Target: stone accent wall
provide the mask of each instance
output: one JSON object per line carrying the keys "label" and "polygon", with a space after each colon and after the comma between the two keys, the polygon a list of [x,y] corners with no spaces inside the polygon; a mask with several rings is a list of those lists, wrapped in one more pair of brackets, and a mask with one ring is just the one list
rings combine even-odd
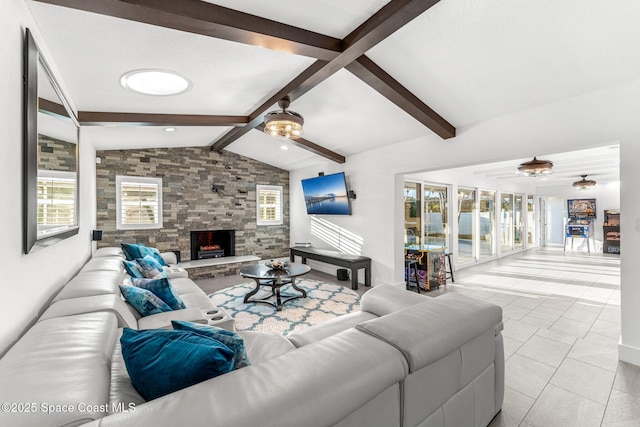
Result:
{"label": "stone accent wall", "polygon": [[38,170],[49,170],[71,172],[77,172],[76,144],[40,134],[38,134]]}
{"label": "stone accent wall", "polygon": [[[97,183],[97,228],[103,230],[103,239],[97,246],[118,246],[122,241],[143,243],[163,251],[180,250],[182,262],[190,259],[190,230],[212,230],[235,229],[235,255],[254,255],[263,259],[289,256],[289,172],[230,152],[212,152],[209,147],[191,147],[163,149],[98,151],[96,155],[102,161],[96,165]],[[116,230],[116,175],[162,178],[163,192],[163,228],[155,230]],[[284,194],[283,211],[284,217],[283,226],[256,226],[256,184],[282,185]],[[234,274],[235,269],[223,269],[223,274]]]}

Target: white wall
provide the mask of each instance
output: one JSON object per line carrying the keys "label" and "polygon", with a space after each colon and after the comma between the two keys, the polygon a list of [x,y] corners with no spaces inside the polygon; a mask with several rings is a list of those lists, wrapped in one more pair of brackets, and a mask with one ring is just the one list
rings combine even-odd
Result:
{"label": "white wall", "polygon": [[[344,166],[327,163],[317,167],[295,171],[290,174],[291,186],[291,242],[309,241],[318,247],[331,247],[311,234],[311,220],[306,214],[300,186],[301,179],[317,175],[318,171],[333,172],[343,170],[351,183],[351,188],[357,192],[357,200],[353,201],[354,215],[335,220],[340,226],[363,237],[362,254],[373,258],[373,284],[402,283],[403,270],[403,222],[402,197],[404,174],[409,172],[435,170],[529,157],[540,151],[549,154],[621,143],[621,199],[622,265],[623,325],[621,358],[629,361],[635,356],[640,365],[640,315],[631,311],[631,307],[640,307],[640,287],[634,285],[640,276],[640,263],[634,262],[640,251],[640,194],[637,190],[637,184],[640,180],[640,168],[635,164],[640,157],[640,129],[636,128],[637,118],[633,116],[640,110],[640,79],[603,90],[556,102],[552,104],[491,120],[459,130],[457,137],[446,141],[434,136],[404,142],[350,156]],[[625,264],[624,259],[633,260]]]}
{"label": "white wall", "polygon": [[[537,194],[540,196],[550,196],[562,198],[559,215],[560,221],[567,216],[567,208],[566,201],[572,199],[596,199],[597,217],[594,223],[594,238],[600,251],[603,239],[603,230],[604,210],[620,209],[620,185],[618,181],[617,183],[598,184],[596,188],[592,190],[579,191],[574,189],[570,186],[559,186],[539,187]],[[560,233],[560,240],[552,242],[555,243],[562,243],[563,229]],[[592,178],[597,181],[597,177]]]}
{"label": "white wall", "polygon": [[0,209],[0,235],[2,239],[0,255],[3,264],[1,284],[2,296],[0,300],[0,354],[4,353],[37,317],[55,292],[69,279],[73,276],[90,255],[91,251],[90,231],[95,225],[95,151],[91,143],[81,142],[79,167],[81,175],[80,186],[81,210],[79,219],[80,229],[79,234],[60,243],[27,255],[23,254],[22,163],[23,125],[22,96],[22,54],[24,31],[27,26],[32,30],[37,43],[55,70],[55,59],[51,57],[25,5],[23,0],[4,0],[0,17],[0,54],[2,61],[0,72],[0,92],[2,96],[0,107],[3,135],[3,154],[0,158],[0,173],[4,183],[2,197],[4,209]]}
{"label": "white wall", "polygon": [[566,202],[564,198],[560,197],[548,197],[546,204],[546,222],[547,226],[546,231],[546,242],[549,244],[562,244],[564,241],[564,229],[566,213]]}

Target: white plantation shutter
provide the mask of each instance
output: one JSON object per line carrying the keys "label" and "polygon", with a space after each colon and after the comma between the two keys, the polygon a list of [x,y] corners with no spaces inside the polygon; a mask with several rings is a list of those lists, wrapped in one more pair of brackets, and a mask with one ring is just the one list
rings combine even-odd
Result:
{"label": "white plantation shutter", "polygon": [[283,186],[256,185],[257,201],[257,225],[281,225],[283,222],[283,214],[282,210],[283,200]]}
{"label": "white plantation shutter", "polygon": [[72,172],[50,171],[44,170],[38,172],[37,187],[37,223],[40,229],[54,229],[59,226],[72,226],[76,224],[75,202],[76,200],[76,173]]}
{"label": "white plantation shutter", "polygon": [[162,180],[158,178],[130,177],[125,176],[116,176],[117,192],[116,208],[117,212],[117,229],[153,229],[162,227]]}

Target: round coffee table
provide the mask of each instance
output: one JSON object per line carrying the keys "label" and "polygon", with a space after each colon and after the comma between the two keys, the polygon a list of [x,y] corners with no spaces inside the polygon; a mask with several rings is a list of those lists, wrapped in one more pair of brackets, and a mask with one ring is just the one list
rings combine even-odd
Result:
{"label": "round coffee table", "polygon": [[[308,265],[296,263],[289,263],[288,266],[282,269],[274,269],[269,267],[264,264],[257,264],[241,268],[239,274],[244,277],[256,280],[256,287],[243,298],[245,303],[251,302],[268,304],[276,308],[277,311],[281,311],[283,304],[294,299],[307,297],[306,291],[296,286],[295,279],[298,277],[308,273],[311,269]],[[271,288],[271,293],[263,298],[249,299],[259,291],[261,286],[267,286]],[[294,290],[300,292],[300,295],[286,294],[281,294],[281,287],[289,283]],[[270,299],[275,296],[275,302]]]}

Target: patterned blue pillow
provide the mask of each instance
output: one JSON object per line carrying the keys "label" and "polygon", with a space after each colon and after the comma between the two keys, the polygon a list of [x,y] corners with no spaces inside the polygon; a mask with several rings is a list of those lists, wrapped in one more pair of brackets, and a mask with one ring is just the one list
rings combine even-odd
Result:
{"label": "patterned blue pillow", "polygon": [[161,265],[151,256],[148,255],[143,258],[135,259],[141,269],[142,273],[145,278],[160,278],[162,277],[167,278],[168,276]]}
{"label": "patterned blue pillow", "polygon": [[180,321],[173,320],[172,325],[174,330],[185,330],[194,332],[214,339],[224,344],[235,352],[235,361],[234,368],[237,369],[250,365],[250,363],[243,339],[236,333],[220,328],[192,322]]}
{"label": "patterned blue pillow", "polygon": [[163,301],[157,296],[148,290],[133,286],[120,286],[121,293],[129,304],[130,304],[139,312],[142,317],[163,312],[172,311],[172,309]]}
{"label": "patterned blue pillow", "polygon": [[133,278],[144,278],[144,276],[140,268],[138,263],[135,261],[130,261],[124,260],[123,262],[126,272]]}
{"label": "patterned blue pillow", "polygon": [[158,249],[145,246],[141,243],[138,244],[139,247],[139,251],[141,256],[138,258],[143,258],[147,256],[148,255],[152,257],[162,266],[167,266]]}
{"label": "patterned blue pillow", "polygon": [[186,309],[185,304],[174,290],[168,278],[158,278],[154,279],[142,278],[132,278],[131,279],[133,285],[140,288],[150,291],[168,305],[172,310]]}
{"label": "patterned blue pillow", "polygon": [[142,258],[143,256],[142,254],[141,256],[139,244],[131,243],[121,243],[121,247],[124,254],[126,260],[132,261],[138,258]]}
{"label": "patterned blue pillow", "polygon": [[233,371],[234,361],[234,352],[220,342],[199,334],[189,331],[159,329],[139,331],[128,328],[124,328],[120,341],[122,345],[122,352],[126,367],[132,384],[144,399],[148,401],[228,372]]}

